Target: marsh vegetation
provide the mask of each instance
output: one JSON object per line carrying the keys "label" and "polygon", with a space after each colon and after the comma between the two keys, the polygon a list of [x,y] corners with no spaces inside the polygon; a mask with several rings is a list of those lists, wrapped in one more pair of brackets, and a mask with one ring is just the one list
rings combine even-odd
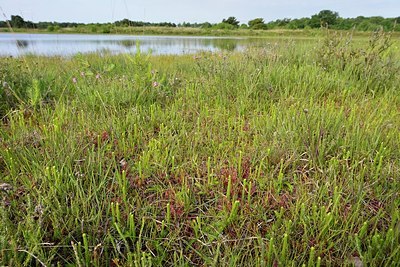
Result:
{"label": "marsh vegetation", "polygon": [[291,41],[235,52],[206,52],[193,55],[149,55],[141,53],[114,55],[78,55],[70,58],[30,56],[0,59],[0,197],[0,264],[10,266],[281,266],[349,266],[362,263],[366,266],[389,266],[400,262],[400,137],[399,44],[382,32],[376,32],[368,39],[351,40],[351,36],[327,32],[323,39],[312,42]]}

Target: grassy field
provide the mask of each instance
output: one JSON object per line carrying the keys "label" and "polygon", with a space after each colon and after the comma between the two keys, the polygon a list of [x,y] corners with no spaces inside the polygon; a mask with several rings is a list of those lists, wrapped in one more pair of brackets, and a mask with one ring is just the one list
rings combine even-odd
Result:
{"label": "grassy field", "polygon": [[11,266],[349,266],[397,266],[400,261],[400,85],[399,45],[383,33],[377,33],[368,40],[353,42],[348,38],[330,33],[319,41],[303,43],[295,40],[238,53],[226,52],[178,56],[122,55],[78,55],[72,58],[21,57],[0,59],[0,254],[0,265]]}

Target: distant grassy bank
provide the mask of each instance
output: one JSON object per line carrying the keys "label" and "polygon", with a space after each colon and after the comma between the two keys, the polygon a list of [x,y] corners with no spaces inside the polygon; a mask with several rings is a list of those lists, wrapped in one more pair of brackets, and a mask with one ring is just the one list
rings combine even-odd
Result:
{"label": "distant grassy bank", "polygon": [[320,41],[302,42],[296,39],[238,53],[225,52],[178,56],[122,55],[80,55],[70,58],[25,57],[0,59],[0,265],[13,266],[311,266],[384,266],[396,265],[400,260],[400,78],[400,50],[385,33],[376,33],[371,39],[355,43],[339,34],[330,33]]}
{"label": "distant grassy bank", "polygon": [[[28,29],[18,28],[12,29],[13,32],[28,33],[67,33],[90,34],[121,34],[144,35],[167,35],[200,36],[279,36],[283,35],[288,36],[317,36],[321,34],[321,31],[317,30],[259,30],[231,29],[227,30],[219,29],[205,29],[199,28],[179,27],[110,27],[106,29],[97,28],[94,30],[88,27],[74,28],[62,28],[50,31],[45,29]],[[0,32],[10,32],[10,28],[0,28]]]}
{"label": "distant grassy bank", "polygon": [[[148,26],[144,27],[108,27],[104,29],[99,27],[94,29],[88,27],[58,28],[50,31],[46,29],[33,29],[15,28],[11,30],[8,28],[0,28],[0,32],[35,33],[40,33],[55,34],[59,33],[68,34],[117,34],[140,35],[149,35],[194,36],[231,36],[254,37],[287,37],[291,38],[300,37],[323,37],[326,33],[326,29],[313,29],[291,30],[284,29],[264,30],[242,29],[207,29],[183,27],[153,27]],[[369,37],[372,33],[363,31],[353,31],[352,35],[356,37]],[[400,38],[400,32],[393,32],[392,35],[396,38]],[[349,33],[349,31],[340,31],[336,31],[345,34]]]}

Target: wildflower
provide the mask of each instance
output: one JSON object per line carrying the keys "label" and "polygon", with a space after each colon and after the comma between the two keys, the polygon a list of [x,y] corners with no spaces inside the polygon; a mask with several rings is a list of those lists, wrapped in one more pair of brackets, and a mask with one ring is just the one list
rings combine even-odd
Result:
{"label": "wildflower", "polygon": [[82,71],[80,74],[83,78],[85,76],[85,72]]}
{"label": "wildflower", "polygon": [[77,78],[75,77],[74,78],[73,76],[72,81],[75,85],[77,82]]}
{"label": "wildflower", "polygon": [[96,74],[96,79],[100,79],[101,77],[101,75],[100,74]]}
{"label": "wildflower", "polygon": [[3,87],[6,88],[8,87],[8,84],[5,80],[3,83]]}
{"label": "wildflower", "polygon": [[159,83],[155,81],[152,83],[153,88],[154,87],[155,88],[159,86]]}

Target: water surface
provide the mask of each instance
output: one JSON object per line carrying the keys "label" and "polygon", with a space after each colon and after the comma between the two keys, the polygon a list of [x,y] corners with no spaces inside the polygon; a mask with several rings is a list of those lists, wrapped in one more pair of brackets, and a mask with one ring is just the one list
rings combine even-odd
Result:
{"label": "water surface", "polygon": [[108,52],[116,54],[119,53],[132,53],[136,52],[139,43],[141,51],[148,52],[155,54],[179,54],[196,53],[200,51],[209,51],[228,50],[232,51],[244,49],[249,42],[246,38],[203,37],[171,36],[141,36],[119,35],[96,35],[74,34],[38,34],[16,33],[0,33],[0,56],[14,56],[30,54],[49,56],[68,56],[80,53]]}

